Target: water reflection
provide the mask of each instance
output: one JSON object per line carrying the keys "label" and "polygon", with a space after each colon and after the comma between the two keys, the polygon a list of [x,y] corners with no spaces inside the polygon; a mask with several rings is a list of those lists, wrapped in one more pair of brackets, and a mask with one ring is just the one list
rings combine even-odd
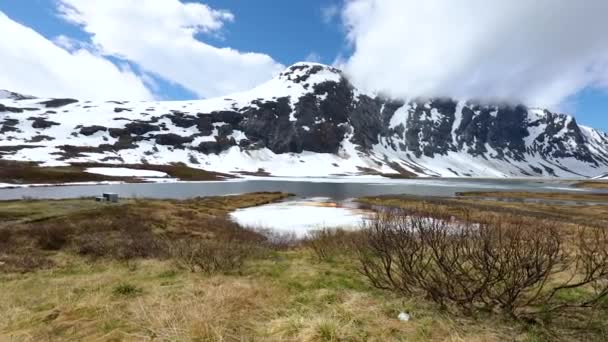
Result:
{"label": "water reflection", "polygon": [[326,197],[336,200],[343,200],[348,198],[386,194],[406,194],[424,196],[453,196],[455,192],[472,191],[515,190],[528,191],[577,191],[566,183],[550,180],[546,181],[532,180],[476,180],[466,179],[418,180],[378,180],[374,181],[348,180],[310,180],[256,179],[219,182],[189,182],[156,184],[150,183],[128,184],[64,186],[46,187],[36,187],[9,189],[0,189],[0,200],[31,198],[60,199],[96,196],[103,192],[116,192],[122,197],[161,198],[183,199],[202,196],[225,195],[263,191],[276,191],[289,192],[302,197]]}

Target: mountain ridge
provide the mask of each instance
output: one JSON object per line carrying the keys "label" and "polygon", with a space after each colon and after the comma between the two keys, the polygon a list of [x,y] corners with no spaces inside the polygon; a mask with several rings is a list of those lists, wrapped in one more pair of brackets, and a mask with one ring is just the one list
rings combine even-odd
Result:
{"label": "mountain ridge", "polygon": [[187,101],[80,101],[73,99],[39,99],[14,95],[0,100],[0,156],[4,159],[36,161],[50,165],[73,162],[150,163],[162,164],[178,162],[213,171],[239,173],[262,172],[278,176],[317,176],[397,173],[408,176],[493,177],[591,177],[608,172],[608,134],[579,124],[573,117],[541,109],[528,108],[522,105],[486,104],[476,101],[457,101],[445,98],[400,100],[364,93],[355,88],[338,69],[317,63],[295,63],[269,81],[248,91],[211,99]]}

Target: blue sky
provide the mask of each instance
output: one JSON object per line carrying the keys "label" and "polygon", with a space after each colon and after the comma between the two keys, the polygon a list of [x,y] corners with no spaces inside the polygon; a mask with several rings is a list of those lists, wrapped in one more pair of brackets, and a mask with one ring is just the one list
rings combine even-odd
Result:
{"label": "blue sky", "polygon": [[[227,46],[243,51],[261,51],[270,55],[285,65],[301,61],[313,53],[319,55],[321,63],[331,64],[338,55],[348,53],[348,46],[344,39],[344,31],[337,17],[329,21],[323,20],[323,8],[338,7],[340,0],[300,0],[286,1],[264,0],[247,1],[239,0],[205,0],[200,2],[219,9],[229,9],[237,19],[222,30],[222,37],[203,35],[198,37],[219,47]],[[0,10],[14,20],[32,28],[50,39],[60,35],[66,35],[81,40],[88,40],[89,34],[57,17],[57,10],[54,0],[1,0]]]}
{"label": "blue sky", "polygon": [[[344,39],[344,31],[337,15],[329,20],[324,15],[324,9],[335,8],[340,4],[340,0],[306,0],[284,1],[262,0],[251,1],[231,0],[212,0],[210,1],[199,1],[214,8],[231,10],[237,20],[228,24],[222,31],[220,36],[200,34],[196,37],[218,47],[229,47],[242,51],[262,52],[270,55],[280,63],[288,65],[311,58],[321,63],[331,64],[337,56],[348,54],[349,49]],[[12,19],[35,30],[50,40],[60,35],[64,35],[82,41],[88,41],[91,36],[80,28],[69,23],[57,16],[56,0],[1,0],[0,10]],[[198,98],[197,94],[173,82],[169,82],[160,77],[153,77],[160,87],[158,94],[163,99],[176,100]],[[138,67],[127,61],[120,61],[128,63],[134,68]]]}
{"label": "blue sky", "polygon": [[[360,51],[354,52],[353,44],[347,42],[347,29],[341,20],[340,11],[345,8],[342,0],[294,0],[286,1],[264,0],[249,1],[237,0],[205,0],[200,2],[215,10],[227,10],[233,19],[217,19],[222,27],[198,31],[192,38],[216,48],[230,47],[239,53],[234,64],[228,64],[214,76],[207,76],[205,65],[201,65],[200,78],[208,77],[209,83],[217,83],[218,77],[229,74],[229,70],[259,70],[257,74],[242,76],[251,78],[244,82],[239,80],[217,89],[200,85],[194,77],[189,78],[187,74],[196,74],[199,65],[188,59],[172,59],[174,55],[161,56],[169,65],[162,69],[162,61],[146,58],[155,46],[143,46],[138,50],[124,48],[129,43],[119,42],[117,37],[110,37],[108,28],[116,23],[107,18],[99,18],[95,11],[86,7],[78,8],[83,14],[81,19],[86,24],[77,24],[58,14],[58,0],[1,0],[0,10],[13,21],[25,27],[29,27],[48,40],[57,42],[57,37],[64,36],[90,50],[92,54],[111,62],[117,67],[115,81],[119,82],[125,76],[143,90],[134,95],[150,93],[153,97],[161,99],[190,99],[217,95],[228,90],[241,90],[268,78],[278,67],[309,59],[328,64],[334,63],[338,57],[347,60],[354,55],[351,72],[362,75],[361,79],[366,80],[373,76],[378,65],[388,64],[416,53],[417,49],[394,50],[393,46],[401,44],[400,38],[404,36],[403,45],[412,46],[407,37],[395,28],[385,31],[371,29],[354,38]],[[561,92],[558,98],[561,102],[551,107],[574,113],[579,122],[608,131],[608,94],[605,87],[594,86],[599,80],[581,84],[577,78],[577,85],[565,97]],[[378,22],[359,18],[354,10],[349,17],[356,23],[366,20],[360,27],[381,27],[383,23],[382,13],[369,13],[369,18],[379,17]],[[375,40],[365,52],[363,48],[376,33],[387,39],[386,51],[374,51]],[[170,68],[172,62],[177,68],[192,62],[195,69],[174,74]],[[362,67],[357,61],[378,59],[377,63]],[[552,80],[546,76],[540,76],[535,82],[543,86],[543,81]],[[103,51],[93,51],[91,42],[103,47]],[[250,62],[247,51],[259,54]],[[210,59],[220,61],[225,59],[221,54]],[[435,75],[423,69],[423,75]],[[357,0],[352,2],[364,3],[369,0]],[[133,82],[132,73],[139,79]],[[403,73],[404,80],[411,73]],[[78,1],[74,0],[75,7],[80,6]],[[189,54],[186,47],[182,55]],[[433,55],[429,54],[429,61],[433,61]],[[10,88],[1,83],[0,88]],[[397,69],[394,76],[401,76]],[[438,75],[437,79],[444,79],[443,75]],[[144,36],[149,31],[141,31]],[[392,73],[390,68],[384,72]],[[382,76],[382,69],[377,73]],[[69,0],[62,1],[71,4]]]}
{"label": "blue sky", "polygon": [[608,94],[605,90],[601,90],[590,88],[584,90],[571,97],[572,104],[564,106],[564,110],[573,114],[576,118],[578,122],[598,129],[602,129],[604,132],[608,132]]}

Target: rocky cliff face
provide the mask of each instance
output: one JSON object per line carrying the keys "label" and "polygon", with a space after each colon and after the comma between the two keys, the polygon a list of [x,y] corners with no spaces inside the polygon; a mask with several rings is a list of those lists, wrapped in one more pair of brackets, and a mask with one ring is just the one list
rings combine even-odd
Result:
{"label": "rocky cliff face", "polygon": [[61,99],[41,100],[13,93],[0,100],[0,151],[2,158],[57,163],[92,161],[120,163],[160,163],[181,162],[207,169],[226,172],[254,172],[262,169],[275,175],[294,176],[323,176],[335,174],[398,173],[438,176],[594,176],[608,171],[608,135],[579,124],[570,116],[518,105],[459,102],[448,99],[436,99],[401,101],[363,94],[352,86],[339,70],[321,64],[299,63],[288,68],[274,79],[250,91],[210,100],[170,102],[140,102],[118,101],[96,102]]}

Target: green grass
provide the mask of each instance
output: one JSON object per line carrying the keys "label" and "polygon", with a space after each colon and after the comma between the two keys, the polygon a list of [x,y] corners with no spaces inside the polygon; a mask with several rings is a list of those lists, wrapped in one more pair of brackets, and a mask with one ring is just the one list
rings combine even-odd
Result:
{"label": "green grass", "polygon": [[[168,238],[189,238],[222,239],[225,232],[221,221],[232,209],[268,203],[286,198],[286,193],[259,193],[235,196],[211,197],[181,201],[139,200],[125,201],[116,206],[96,203],[90,199],[58,201],[20,201],[0,202],[0,225],[14,229],[20,250],[4,250],[0,240],[0,253],[40,253],[54,263],[50,268],[31,269],[24,272],[0,272],[0,340],[108,340],[228,341],[233,340],[290,341],[498,341],[601,340],[607,336],[608,323],[605,314],[589,318],[582,328],[580,320],[569,317],[539,325],[511,321],[492,315],[481,315],[473,318],[444,312],[428,300],[417,296],[407,297],[374,288],[358,270],[357,260],[351,255],[340,254],[322,262],[306,244],[286,249],[273,249],[247,260],[240,271],[226,274],[202,274],[179,268],[173,259],[156,256],[121,260],[109,257],[93,258],[79,255],[74,249],[66,247],[56,251],[38,251],[33,243],[30,228],[64,221],[74,227],[70,234],[112,233],[138,225],[145,226]],[[586,294],[578,291],[560,293],[564,300],[575,299]],[[402,323],[396,317],[402,310],[411,313],[412,320]]]}
{"label": "green grass", "polygon": [[133,202],[126,199],[117,204],[95,202],[93,198],[83,198],[81,199],[57,200],[22,200],[0,201],[0,221],[20,221],[24,222],[41,220],[70,215],[81,212],[86,212],[98,210],[105,207],[123,205]]}
{"label": "green grass", "polygon": [[144,291],[140,288],[134,285],[127,283],[121,283],[113,287],[112,292],[114,295],[130,297],[133,297],[143,292]]}
{"label": "green grass", "polygon": [[32,199],[20,200],[0,201],[0,226],[2,222],[19,220],[23,222],[34,221],[41,221],[53,218],[84,215],[93,215],[107,211],[114,211],[118,207],[125,206],[132,208],[146,210],[166,210],[176,213],[178,209],[194,209],[195,213],[200,213],[210,215],[224,214],[235,209],[269,203],[290,196],[289,194],[281,193],[255,193],[236,196],[227,196],[207,197],[203,199],[193,199],[185,201],[174,201],[131,199],[121,199],[119,203],[113,203],[97,202],[92,198],[67,199],[63,200],[40,200]]}
{"label": "green grass", "polygon": [[[506,322],[495,318],[466,318],[443,313],[422,298],[404,298],[371,288],[362,276],[347,263],[337,262],[330,264],[316,261],[306,249],[279,252],[276,259],[251,260],[241,275],[206,275],[175,269],[171,261],[139,260],[136,267],[113,261],[88,261],[68,255],[62,255],[70,261],[57,269],[7,275],[0,278],[0,339],[35,340],[64,339],[128,339],[132,337],[178,340],[220,340],[235,337],[251,340],[305,340],[309,341],[344,340],[393,340],[426,341],[461,340],[474,341],[523,340],[550,340],[555,331]],[[400,322],[396,318],[400,311],[412,313],[412,321]],[[581,332],[568,332],[561,340],[574,340]],[[607,325],[596,322],[599,330]],[[594,335],[585,334],[592,341]]]}

